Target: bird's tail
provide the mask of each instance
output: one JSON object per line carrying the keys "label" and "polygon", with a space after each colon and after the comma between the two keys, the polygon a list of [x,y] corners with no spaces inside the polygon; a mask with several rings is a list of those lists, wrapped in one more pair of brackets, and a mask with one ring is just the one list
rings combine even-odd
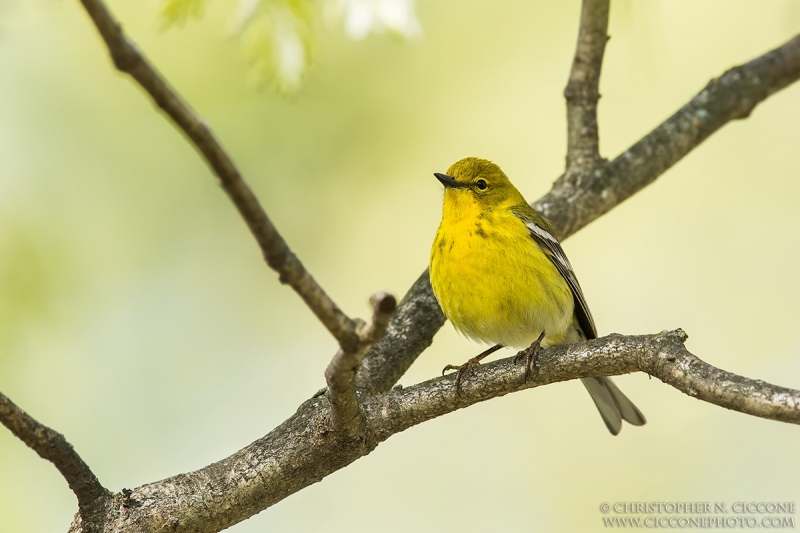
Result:
{"label": "bird's tail", "polygon": [[608,429],[613,435],[617,435],[620,431],[624,420],[635,426],[640,426],[646,423],[645,417],[633,403],[621,392],[609,377],[593,377],[591,378],[583,378],[582,380],[599,411]]}

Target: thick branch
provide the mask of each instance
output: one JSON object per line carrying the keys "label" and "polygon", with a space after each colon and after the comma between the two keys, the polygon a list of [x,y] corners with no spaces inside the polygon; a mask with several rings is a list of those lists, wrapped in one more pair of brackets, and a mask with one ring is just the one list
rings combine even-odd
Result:
{"label": "thick branch", "polygon": [[[614,375],[643,371],[696,398],[730,409],[765,418],[800,424],[800,392],[725,372],[702,361],[687,351],[683,345],[687,335],[679,330],[652,335],[632,336],[613,335],[584,343],[545,350],[539,356],[537,373],[525,382],[523,365],[512,363],[512,357],[480,366],[464,380],[461,392],[456,394],[453,375],[436,378],[417,385],[366,398],[361,403],[366,426],[363,440],[354,445],[343,445],[328,428],[332,406],[322,398],[314,398],[301,405],[296,414],[266,436],[228,458],[196,472],[181,475],[135,489],[127,494],[127,506],[106,529],[133,532],[158,531],[209,533],[219,531],[253,515],[369,453],[382,441],[408,428],[473,404],[525,389],[581,377]],[[73,526],[73,532],[83,531],[79,519]]]}
{"label": "thick branch", "polygon": [[82,513],[91,513],[101,507],[110,494],[101,484],[88,466],[61,434],[41,424],[16,405],[5,394],[0,393],[0,422],[41,457],[51,462],[63,476],[76,496]]}
{"label": "thick branch", "polygon": [[580,25],[575,54],[568,82],[564,92],[567,103],[567,116],[568,138],[566,165],[567,173],[578,171],[587,173],[600,163],[597,115],[597,105],[600,97],[599,83],[605,46],[608,40],[607,31],[609,15],[609,0],[583,0],[580,21]]}
{"label": "thick branch", "polygon": [[445,322],[445,318],[431,288],[427,268],[409,290],[390,320],[386,334],[368,353],[356,377],[356,386],[361,390],[372,393],[388,391],[402,376],[416,359],[431,343],[434,335]]}
{"label": "thick branch", "polygon": [[[565,239],[651,183],[717,130],[732,120],[747,117],[760,102],[800,78],[800,35],[776,49],[729,71],[712,81],[685,106],[611,162],[574,184],[563,178],[558,180],[551,191],[532,205],[552,221],[559,239]],[[388,391],[407,370],[419,355],[432,341],[433,336],[444,323],[444,318],[434,297],[425,271],[404,297],[390,324],[386,337],[367,354],[357,380],[361,387],[374,392]]]}
{"label": "thick branch", "polygon": [[332,407],[332,422],[334,430],[338,431],[342,437],[355,438],[363,434],[365,420],[359,408],[354,379],[360,365],[368,349],[385,334],[390,317],[397,307],[396,299],[388,293],[381,292],[373,295],[370,299],[373,313],[372,320],[369,326],[362,324],[358,331],[360,342],[355,351],[349,352],[341,348],[334,357],[327,368],[325,374],[328,390],[328,398]]}
{"label": "thick branch", "polygon": [[80,0],[106,44],[116,67],[136,80],[152,99],[187,136],[217,176],[221,185],[233,202],[255,237],[269,266],[279,274],[281,282],[289,284],[301,297],[344,349],[354,351],[359,343],[355,322],[344,314],[307,271],[279,233],[251,190],[230,157],[203,120],[192,110],[157,72],[129,40],[101,0]]}

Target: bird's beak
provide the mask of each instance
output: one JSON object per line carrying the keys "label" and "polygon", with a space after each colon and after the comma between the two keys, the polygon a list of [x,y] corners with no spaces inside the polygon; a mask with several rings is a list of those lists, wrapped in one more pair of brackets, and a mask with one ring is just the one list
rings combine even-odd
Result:
{"label": "bird's beak", "polygon": [[465,186],[458,182],[452,177],[445,174],[439,173],[434,173],[434,176],[443,184],[445,188],[461,188]]}

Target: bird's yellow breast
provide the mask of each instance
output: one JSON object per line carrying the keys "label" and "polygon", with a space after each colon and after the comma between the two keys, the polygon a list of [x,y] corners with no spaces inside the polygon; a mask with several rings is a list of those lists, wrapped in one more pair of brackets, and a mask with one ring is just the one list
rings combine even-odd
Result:
{"label": "bird's yellow breast", "polygon": [[454,195],[451,202],[446,196],[442,222],[437,232],[431,252],[430,277],[434,292],[445,314],[459,332],[474,340],[514,347],[527,347],[545,331],[544,346],[558,344],[568,332],[573,312],[573,297],[568,285],[548,257],[530,236],[526,225],[508,209],[500,205],[488,211],[462,195]]}

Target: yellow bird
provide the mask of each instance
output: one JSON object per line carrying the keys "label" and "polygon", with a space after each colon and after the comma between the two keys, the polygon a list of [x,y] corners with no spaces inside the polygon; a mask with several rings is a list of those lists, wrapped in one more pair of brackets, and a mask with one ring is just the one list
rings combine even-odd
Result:
{"label": "yellow bird", "polygon": [[[433,243],[430,261],[430,279],[434,293],[445,315],[460,333],[473,340],[495,345],[460,366],[448,365],[445,370],[458,370],[456,380],[458,388],[463,373],[478,364],[481,359],[503,347],[523,349],[516,357],[527,356],[526,377],[534,364],[539,348],[574,343],[598,337],[594,322],[575,274],[549,223],[530,206],[497,164],[479,158],[466,158],[452,165],[445,174],[433,174],[445,186],[442,220]],[[623,419],[636,426],[645,424],[645,417],[607,376],[582,379],[610,432],[615,435],[619,433]]]}

